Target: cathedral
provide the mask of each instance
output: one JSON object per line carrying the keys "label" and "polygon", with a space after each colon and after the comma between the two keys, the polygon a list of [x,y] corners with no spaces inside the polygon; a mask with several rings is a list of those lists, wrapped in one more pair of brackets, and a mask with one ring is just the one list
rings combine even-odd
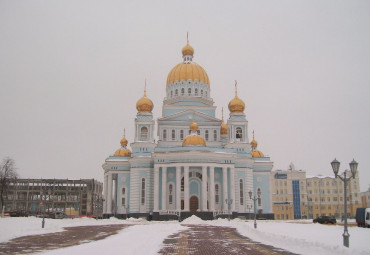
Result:
{"label": "cathedral", "polygon": [[[270,185],[270,174],[274,163],[257,148],[257,141],[248,139],[248,123],[245,112],[245,103],[238,96],[235,84],[235,97],[228,103],[229,116],[225,124],[224,117],[216,118],[216,107],[211,96],[210,80],[204,68],[193,61],[194,51],[188,41],[182,52],[183,61],[172,68],[167,76],[165,97],[163,101],[162,114],[155,123],[152,112],[154,106],[144,90],[144,95],[136,102],[137,114],[135,120],[135,137],[130,145],[131,149],[127,148],[128,141],[124,135],[120,142],[121,147],[105,160],[103,165],[104,173],[104,217],[115,216],[120,218],[133,217],[144,217],[155,220],[180,219],[195,215],[203,219],[213,219],[219,217],[252,217],[254,210],[260,218],[273,219]],[[156,125],[157,135],[153,134]]]}

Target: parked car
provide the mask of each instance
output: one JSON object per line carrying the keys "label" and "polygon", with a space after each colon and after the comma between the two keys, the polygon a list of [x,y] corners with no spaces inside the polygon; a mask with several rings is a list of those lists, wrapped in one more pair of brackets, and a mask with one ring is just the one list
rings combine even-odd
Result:
{"label": "parked car", "polygon": [[28,217],[28,212],[20,210],[16,210],[14,211],[10,211],[9,214],[10,217]]}
{"label": "parked car", "polygon": [[328,223],[335,224],[337,223],[336,218],[335,218],[331,216],[320,216],[315,219],[313,219],[313,223],[328,224]]}
{"label": "parked car", "polygon": [[359,228],[360,227],[370,227],[370,208],[357,208],[356,213],[356,222]]}
{"label": "parked car", "polygon": [[61,219],[65,218],[65,216],[64,212],[54,212],[50,214],[50,218],[55,219]]}

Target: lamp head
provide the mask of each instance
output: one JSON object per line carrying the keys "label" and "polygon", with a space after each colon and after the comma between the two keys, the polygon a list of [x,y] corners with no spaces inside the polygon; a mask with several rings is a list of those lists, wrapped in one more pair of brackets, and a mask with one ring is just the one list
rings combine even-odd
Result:
{"label": "lamp head", "polygon": [[340,162],[336,160],[336,157],[331,163],[332,168],[335,175],[335,179],[337,176],[339,171],[340,163]]}
{"label": "lamp head", "polygon": [[250,191],[248,193],[251,200],[252,196],[252,191]]}
{"label": "lamp head", "polygon": [[352,162],[349,163],[351,171],[353,177],[354,179],[357,173],[357,170],[358,164],[353,158]]}

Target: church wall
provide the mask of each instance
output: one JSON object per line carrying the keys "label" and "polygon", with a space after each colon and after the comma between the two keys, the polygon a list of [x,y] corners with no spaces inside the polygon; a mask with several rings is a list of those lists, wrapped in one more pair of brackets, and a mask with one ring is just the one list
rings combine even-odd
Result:
{"label": "church wall", "polygon": [[[128,212],[129,199],[130,195],[130,174],[128,173],[118,173],[117,176],[117,202],[116,200],[117,208],[117,213],[120,214],[126,214],[126,212]],[[126,203],[124,207],[122,204],[122,198],[125,197],[126,199]],[[122,188],[126,188],[125,189],[126,194],[124,196],[122,193]]]}
{"label": "church wall", "polygon": [[258,174],[254,173],[253,178],[254,190],[254,194],[258,195],[257,194],[258,187],[259,188],[261,188],[262,196],[261,194],[262,200],[262,208],[258,207],[256,204],[257,208],[257,212],[259,209],[263,209],[263,213],[272,213],[271,202],[271,198],[270,193],[271,195],[270,184],[270,178],[269,173],[262,174],[264,173]]}

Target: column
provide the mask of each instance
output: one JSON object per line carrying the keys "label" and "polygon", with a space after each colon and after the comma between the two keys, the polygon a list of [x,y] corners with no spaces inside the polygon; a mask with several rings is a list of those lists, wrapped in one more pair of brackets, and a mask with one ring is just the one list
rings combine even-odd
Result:
{"label": "column", "polygon": [[210,167],[210,178],[209,182],[210,200],[210,211],[214,211],[215,209],[215,188],[214,177],[214,173],[215,167]]}
{"label": "column", "polygon": [[176,210],[179,211],[181,210],[181,168],[180,166],[176,166]]}
{"label": "column", "polygon": [[222,202],[223,206],[223,210],[228,210],[228,207],[226,202],[225,199],[228,199],[227,192],[228,189],[227,184],[228,183],[227,178],[227,167],[223,167],[222,169],[223,177],[222,179],[223,183],[223,198]]}
{"label": "column", "polygon": [[107,188],[108,186],[107,204],[107,214],[112,214],[112,174],[110,173],[108,173],[108,183]]}
{"label": "column", "polygon": [[103,212],[104,214],[107,213],[107,203],[108,199],[107,198],[108,194],[107,190],[108,192],[108,177],[105,173],[104,178],[104,198],[105,200],[103,205],[104,209],[103,207]]}
{"label": "column", "polygon": [[202,205],[201,207],[202,211],[207,211],[207,178],[207,166],[203,165],[202,168]]}
{"label": "column", "polygon": [[154,211],[157,212],[159,211],[159,167],[160,166],[156,165],[154,167]]}
{"label": "column", "polygon": [[167,188],[167,167],[163,166],[162,167],[162,208],[160,209],[165,210],[167,210],[167,198],[166,194]]}
{"label": "column", "polygon": [[189,205],[189,173],[189,166],[185,166],[184,169],[184,211],[188,211],[190,210]]}
{"label": "column", "polygon": [[[235,169],[234,167],[230,167],[230,188],[231,198],[233,202],[232,202],[231,206],[231,210],[234,211],[235,211],[235,203],[236,205],[235,196],[235,192],[236,194],[235,187]],[[237,185],[238,189],[239,191],[239,188]]]}

